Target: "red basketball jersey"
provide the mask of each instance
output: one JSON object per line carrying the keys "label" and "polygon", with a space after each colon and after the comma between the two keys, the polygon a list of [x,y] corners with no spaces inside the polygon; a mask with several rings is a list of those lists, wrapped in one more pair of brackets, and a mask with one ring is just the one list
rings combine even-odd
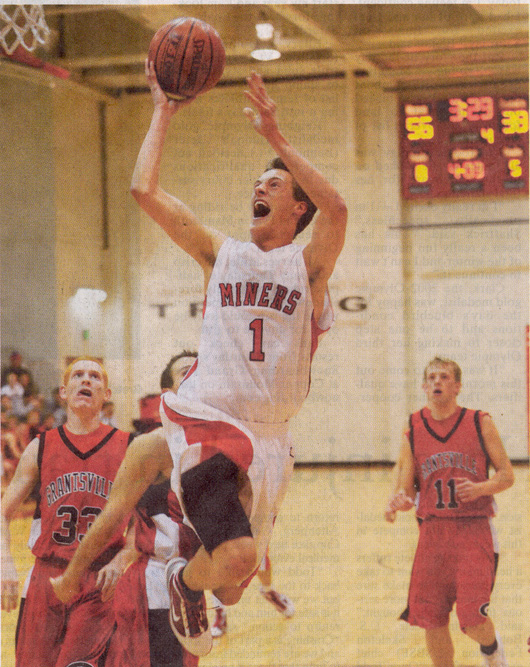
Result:
{"label": "red basketball jersey", "polygon": [[489,459],[484,444],[480,423],[480,412],[461,408],[446,420],[436,421],[432,417],[429,409],[425,408],[409,416],[409,440],[414,458],[416,479],[419,484],[419,503],[417,511],[418,517],[423,518],[429,517],[494,516],[493,496],[482,496],[471,502],[462,502],[456,498],[456,478],[467,478],[474,482],[486,481],[488,477]]}
{"label": "red basketball jersey", "polygon": [[[105,505],[118,469],[130,440],[130,434],[101,423],[97,430],[85,435],[74,435],[61,426],[43,433],[40,438],[38,458],[40,473],[40,495],[35,514],[30,541],[34,555],[43,558],[70,559],[79,543]],[[123,545],[124,524],[109,543],[102,557],[97,561],[108,560],[106,555],[114,552]]]}

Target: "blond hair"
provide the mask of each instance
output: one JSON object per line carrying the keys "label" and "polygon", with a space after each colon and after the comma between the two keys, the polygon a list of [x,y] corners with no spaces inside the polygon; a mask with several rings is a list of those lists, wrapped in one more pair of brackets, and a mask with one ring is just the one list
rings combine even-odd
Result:
{"label": "blond hair", "polygon": [[64,372],[63,377],[63,385],[66,385],[68,382],[74,365],[81,361],[90,361],[95,363],[99,365],[101,369],[104,382],[106,389],[108,386],[108,375],[106,370],[102,363],[101,359],[93,356],[83,355],[75,358],[67,367]]}
{"label": "blond hair", "polygon": [[423,381],[426,382],[428,370],[431,366],[436,365],[445,365],[450,366],[453,372],[455,381],[459,383],[461,382],[461,377],[462,373],[461,369],[457,363],[453,360],[437,356],[428,362],[424,370],[423,377]]}

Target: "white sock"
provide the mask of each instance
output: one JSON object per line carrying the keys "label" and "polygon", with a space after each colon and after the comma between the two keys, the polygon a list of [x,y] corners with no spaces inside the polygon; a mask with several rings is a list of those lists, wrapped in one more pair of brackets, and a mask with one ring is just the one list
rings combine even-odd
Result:
{"label": "white sock", "polygon": [[224,609],[224,606],[222,602],[212,593],[212,599],[214,606],[214,607]]}

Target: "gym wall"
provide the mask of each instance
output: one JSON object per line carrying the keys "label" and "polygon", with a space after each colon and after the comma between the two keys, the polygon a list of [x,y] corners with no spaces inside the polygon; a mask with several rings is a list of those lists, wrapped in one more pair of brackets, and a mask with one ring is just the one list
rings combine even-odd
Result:
{"label": "gym wall", "polygon": [[[454,357],[463,369],[462,404],[491,412],[512,459],[527,457],[526,327],[528,323],[527,270],[528,225],[506,221],[527,219],[527,199],[520,197],[423,204],[401,204],[397,144],[398,92],[383,92],[377,85],[341,78],[271,83],[269,87],[285,134],[337,187],[349,205],[349,226],[346,244],[329,287],[337,321],[314,358],[310,396],[292,424],[300,462],[362,462],[394,460],[399,446],[399,434],[408,412],[422,406],[421,375],[424,365],[435,354]],[[58,82],[56,87],[2,79],[0,99],[9,166],[2,165],[2,276],[3,292],[2,349],[4,356],[19,348],[44,391],[58,384],[65,356],[86,353],[105,357],[121,427],[126,429],[138,414],[138,398],[158,390],[159,375],[169,357],[183,347],[197,346],[202,302],[202,273],[137,206],[128,191],[136,156],[149,123],[152,107],[149,95],[134,95],[106,104]],[[252,130],[241,110],[246,104],[241,85],[216,88],[177,115],[169,132],[162,169],[162,186],[185,201],[203,221],[238,238],[247,239],[252,184],[272,154],[265,141]],[[84,322],[72,311],[70,300],[79,286],[104,289],[109,296]],[[310,230],[299,241],[308,241]]]}

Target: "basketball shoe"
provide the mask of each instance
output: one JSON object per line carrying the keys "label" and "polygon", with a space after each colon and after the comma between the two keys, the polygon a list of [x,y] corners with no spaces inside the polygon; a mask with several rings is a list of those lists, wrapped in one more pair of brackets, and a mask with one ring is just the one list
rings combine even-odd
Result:
{"label": "basketball shoe", "polygon": [[227,632],[227,614],[226,609],[222,606],[217,606],[216,611],[215,620],[212,626],[211,631],[212,637],[219,637]]}
{"label": "basketball shoe", "polygon": [[175,635],[183,647],[191,654],[197,656],[206,656],[211,650],[213,643],[206,612],[206,603],[204,593],[198,602],[192,602],[186,596],[178,577],[179,572],[184,568],[187,562],[184,558],[177,557],[169,560],[166,566],[166,579],[170,602],[169,617],[170,624]]}
{"label": "basketball shoe", "polygon": [[497,648],[495,652],[491,655],[487,655],[481,651],[481,655],[483,659],[485,667],[508,667],[508,665],[503,646],[501,639],[498,633],[496,631]]}
{"label": "basketball shoe", "polygon": [[261,595],[268,601],[282,614],[287,618],[291,618],[295,612],[295,608],[293,602],[286,596],[272,589],[267,590],[261,585],[260,590]]}

